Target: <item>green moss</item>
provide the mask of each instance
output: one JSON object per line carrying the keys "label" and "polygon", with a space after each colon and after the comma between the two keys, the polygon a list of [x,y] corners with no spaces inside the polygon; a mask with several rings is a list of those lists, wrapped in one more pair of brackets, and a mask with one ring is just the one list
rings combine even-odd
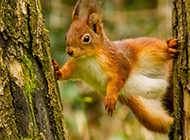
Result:
{"label": "green moss", "polygon": [[174,60],[173,73],[173,80],[174,88],[173,92],[174,96],[174,114],[173,112],[174,118],[174,122],[171,126],[169,133],[168,131],[168,136],[169,140],[178,140],[181,132],[181,125],[182,125],[180,120],[182,120],[181,107],[181,102],[182,96],[180,92],[180,88],[179,81],[180,81],[178,76],[178,72],[177,70],[179,66],[177,63],[177,60]]}
{"label": "green moss", "polygon": [[[52,131],[55,139],[63,139],[68,138],[66,131],[67,131],[64,122],[63,112],[61,103],[60,98],[59,90],[55,79],[52,67],[50,49],[49,37],[45,28],[44,21],[41,11],[40,0],[34,1],[29,0],[27,1],[22,1],[25,2],[26,14],[23,13],[21,5],[16,1],[10,1],[2,0],[0,4],[0,8],[1,22],[0,21],[1,32],[4,40],[8,42],[12,41],[12,44],[6,44],[9,48],[13,48],[13,51],[8,51],[7,57],[12,58],[19,60],[21,63],[25,81],[22,89],[26,95],[30,110],[30,115],[33,119],[30,125],[30,130],[32,134],[24,139],[29,139],[29,137],[38,139],[42,139],[45,137],[41,134],[37,138],[37,134],[34,130],[38,128],[35,118],[35,115],[33,99],[33,93],[37,88],[37,77],[32,62],[37,60],[39,63],[44,74],[44,77],[46,81],[47,89],[46,100],[47,98],[47,106],[50,116],[49,120],[51,121]],[[0,71],[0,75],[4,73]],[[27,48],[27,54],[25,52]],[[33,57],[36,59],[34,61]]]}
{"label": "green moss", "polygon": [[27,54],[24,54],[24,57],[21,62],[22,66],[23,73],[25,78],[25,82],[24,87],[23,89],[26,95],[27,99],[29,103],[30,113],[30,115],[32,119],[32,124],[31,122],[29,128],[31,136],[32,137],[36,137],[37,135],[35,128],[36,130],[37,128],[37,123],[35,118],[35,114],[33,104],[34,106],[33,99],[33,92],[36,91],[37,87],[37,77],[33,67],[32,62],[33,59],[29,57],[31,55]]}
{"label": "green moss", "polygon": [[167,135],[169,139],[167,140],[174,140],[174,135],[175,127],[175,123],[174,123],[170,125],[170,129],[167,134]]}
{"label": "green moss", "polygon": [[25,85],[26,93],[31,93],[35,91],[36,87],[37,75],[36,77],[35,73],[31,60],[33,59],[29,58],[28,59],[28,55],[24,54],[24,57],[21,62],[23,70],[23,73],[25,77],[26,83]]}
{"label": "green moss", "polygon": [[44,140],[39,136],[31,138],[21,138],[17,140]]}
{"label": "green moss", "polygon": [[[29,3],[30,15],[30,23],[29,23],[31,35],[33,36],[32,41],[32,45],[31,47],[33,56],[37,58],[42,66],[42,71],[44,72],[44,76],[47,82],[48,92],[46,95],[46,99],[50,100],[50,104],[47,104],[48,106],[52,128],[55,139],[65,139],[64,132],[65,131],[67,131],[64,125],[64,120],[62,106],[61,104],[59,91],[57,87],[52,67],[51,59],[49,38],[45,28],[43,16],[42,16],[41,12],[37,13],[33,3]],[[40,11],[40,3],[38,3],[38,7]],[[36,36],[36,35],[38,31],[39,36]]]}

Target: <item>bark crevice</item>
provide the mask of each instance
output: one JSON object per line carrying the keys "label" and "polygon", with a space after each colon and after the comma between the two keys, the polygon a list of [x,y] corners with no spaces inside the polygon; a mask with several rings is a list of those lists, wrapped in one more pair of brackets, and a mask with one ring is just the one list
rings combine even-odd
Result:
{"label": "bark crevice", "polygon": [[60,99],[60,95],[56,80],[54,76],[54,73],[51,61],[49,37],[45,29],[44,20],[41,10],[39,0],[16,0],[10,1],[2,0],[0,3],[0,62],[0,83],[5,83],[0,85],[0,104],[3,104],[0,107],[0,139],[9,139],[13,140],[20,139],[45,139],[49,140],[58,139],[65,140],[69,139],[67,129],[64,120],[63,110]]}
{"label": "bark crevice", "polygon": [[174,122],[172,125],[170,133],[169,131],[169,136],[170,140],[175,140],[190,139],[190,122],[189,118],[190,114],[190,65],[190,46],[189,42],[190,38],[190,1],[186,0],[173,0],[172,19],[173,36],[179,40],[178,50],[180,51],[180,52],[175,60],[174,58],[173,74],[174,92]]}

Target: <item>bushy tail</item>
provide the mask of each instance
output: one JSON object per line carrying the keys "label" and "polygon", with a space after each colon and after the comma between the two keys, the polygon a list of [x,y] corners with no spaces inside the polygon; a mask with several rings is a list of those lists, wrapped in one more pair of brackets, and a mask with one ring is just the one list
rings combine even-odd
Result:
{"label": "bushy tail", "polygon": [[126,97],[122,95],[121,94],[118,98],[119,100],[122,104],[126,104],[132,111],[141,124],[146,128],[151,131],[165,134],[166,133],[167,133],[170,127],[169,128],[169,124],[173,123],[173,118],[169,116],[162,106],[161,99],[146,99],[139,96],[134,96]]}

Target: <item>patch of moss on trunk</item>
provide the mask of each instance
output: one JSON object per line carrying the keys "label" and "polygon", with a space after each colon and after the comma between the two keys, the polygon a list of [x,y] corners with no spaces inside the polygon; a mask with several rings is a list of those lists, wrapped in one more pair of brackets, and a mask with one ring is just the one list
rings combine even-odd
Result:
{"label": "patch of moss on trunk", "polygon": [[[17,65],[21,65],[24,77],[16,77],[13,73],[13,75],[10,74],[15,72],[9,70],[6,72],[8,73],[7,77],[10,81],[11,89],[16,116],[17,122],[18,120],[17,126],[19,130],[18,135],[21,138],[40,138],[44,137],[47,139],[69,139],[68,134],[64,120],[62,104],[61,105],[60,95],[56,80],[54,76],[54,71],[52,66],[51,59],[49,37],[46,31],[44,23],[44,18],[41,12],[40,1],[38,0],[25,0],[19,1],[15,0],[11,1],[2,0],[0,3],[0,34],[2,38],[4,45],[2,50],[4,53],[3,59],[5,59],[8,70],[9,69],[10,62],[15,62],[20,63]],[[25,81],[20,84],[14,79],[20,79]],[[20,121],[23,119],[25,114],[27,116],[24,123]],[[45,114],[40,114],[40,110],[44,110]],[[27,131],[20,132],[26,127]],[[43,80],[39,80],[39,74]],[[35,98],[41,98],[38,100]],[[23,126],[27,124],[27,127]],[[47,127],[43,127],[44,124]]]}

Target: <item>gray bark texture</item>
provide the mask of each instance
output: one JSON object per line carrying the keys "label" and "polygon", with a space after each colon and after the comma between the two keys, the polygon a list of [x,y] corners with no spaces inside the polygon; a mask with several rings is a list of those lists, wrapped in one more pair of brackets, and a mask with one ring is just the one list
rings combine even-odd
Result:
{"label": "gray bark texture", "polygon": [[173,0],[172,19],[172,25],[173,35],[175,39],[176,37],[179,41],[178,49],[180,52],[177,57],[174,61],[173,75],[174,91],[174,122],[169,133],[169,136],[170,140],[190,140],[190,1],[188,0]]}
{"label": "gray bark texture", "polygon": [[44,24],[44,19],[42,14],[39,0],[0,0],[0,140],[34,139],[55,140],[53,139],[65,140],[69,139],[67,130],[64,119],[63,110],[60,98],[60,95],[56,80],[54,76],[54,72],[51,61],[49,37]]}

